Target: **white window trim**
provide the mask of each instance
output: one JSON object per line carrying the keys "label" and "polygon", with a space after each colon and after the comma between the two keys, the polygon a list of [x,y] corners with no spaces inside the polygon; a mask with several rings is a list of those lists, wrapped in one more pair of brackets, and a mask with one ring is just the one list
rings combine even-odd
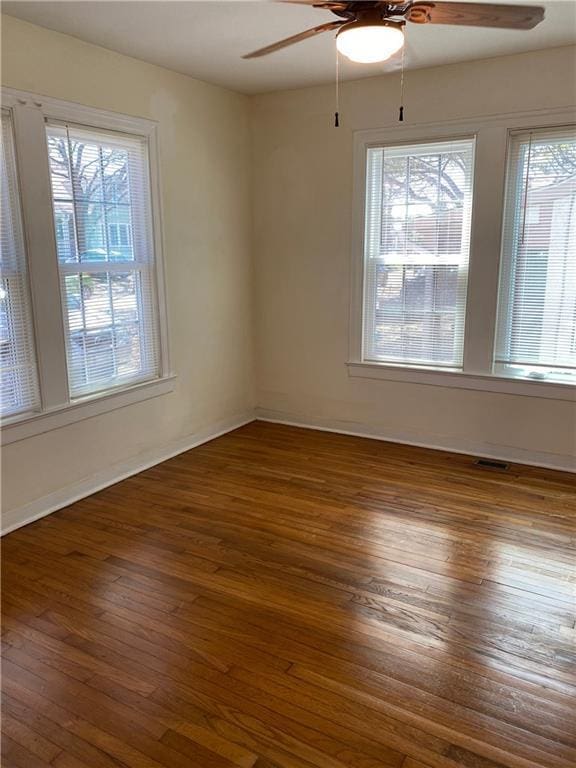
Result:
{"label": "white window trim", "polygon": [[[2,445],[7,444],[102,413],[172,391],[174,387],[175,377],[170,365],[163,245],[157,123],[147,119],[123,115],[53,98],[2,87],[2,106],[11,110],[14,119],[17,162],[24,217],[23,225],[28,261],[35,266],[30,272],[36,346],[42,402],[40,411],[21,414],[2,420]],[[60,291],[57,269],[56,246],[44,122],[48,119],[63,120],[97,128],[123,132],[144,137],[148,148],[153,233],[160,354],[160,376],[155,379],[73,400],[69,399],[62,313],[53,311],[54,298]],[[59,337],[63,342],[56,346],[49,341]]]}
{"label": "white window trim", "polygon": [[490,374],[486,375],[465,373],[460,371],[433,368],[401,366],[387,364],[364,362],[359,363],[349,362],[347,365],[350,378],[372,379],[446,387],[452,387],[470,390],[500,393],[576,402],[576,389],[575,385],[551,382],[534,381]]}
{"label": "white window trim", "polygon": [[[495,339],[505,179],[509,134],[513,130],[567,125],[576,122],[576,106],[559,109],[511,113],[471,119],[385,127],[354,132],[353,160],[354,164],[350,302],[348,375],[352,378],[377,379],[576,401],[576,385],[551,382],[531,381],[498,375],[492,372]],[[366,155],[368,148],[373,147],[453,139],[465,135],[475,135],[476,141],[472,219],[463,371],[456,371],[363,360],[362,315],[364,296],[364,262]]]}

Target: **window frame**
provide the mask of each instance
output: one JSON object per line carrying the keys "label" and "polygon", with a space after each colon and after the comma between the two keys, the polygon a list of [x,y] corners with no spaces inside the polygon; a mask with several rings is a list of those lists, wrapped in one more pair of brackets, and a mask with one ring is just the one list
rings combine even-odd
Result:
{"label": "window frame", "polygon": [[[576,385],[565,383],[536,381],[501,375],[493,371],[494,359],[505,184],[510,134],[516,131],[576,124],[576,110],[568,108],[496,115],[487,117],[408,125],[392,125],[384,128],[355,131],[353,139],[353,208],[351,262],[348,377],[386,380],[575,401]],[[463,366],[461,371],[397,363],[367,361],[363,355],[364,254],[367,150],[372,147],[407,145],[430,141],[448,141],[471,136],[475,137],[474,179],[464,343]]]}
{"label": "window frame", "polygon": [[[101,413],[172,391],[175,379],[171,366],[169,352],[158,151],[157,122],[148,119],[128,116],[9,88],[2,88],[2,105],[11,112],[14,125],[15,145],[24,233],[28,263],[41,402],[39,410],[4,418],[2,422],[2,444],[8,444]],[[115,131],[143,137],[147,148],[156,298],[154,309],[158,325],[159,347],[159,376],[151,380],[134,383],[71,399],[69,392],[66,355],[65,320],[62,311],[54,312],[54,304],[62,306],[46,134],[46,120],[68,121],[91,128]]]}
{"label": "window frame", "polygon": [[[7,114],[10,130],[10,148],[4,148],[4,158],[7,168],[7,175],[13,174],[14,210],[8,213],[11,225],[14,252],[9,260],[13,265],[6,275],[6,270],[2,271],[2,281],[13,282],[20,284],[20,295],[23,301],[20,310],[23,322],[19,324],[17,329],[12,317],[9,323],[12,327],[12,334],[15,344],[30,342],[30,348],[33,370],[30,374],[34,381],[32,388],[36,399],[40,404],[40,391],[37,360],[36,342],[34,329],[26,244],[23,222],[23,216],[17,162],[14,124],[12,113],[6,107],[2,106],[2,119]],[[23,408],[10,413],[8,418],[17,418],[31,410]],[[22,265],[18,264],[18,251],[22,252]],[[10,178],[6,178],[6,183],[8,194],[10,190]],[[19,329],[23,337],[17,339]]]}
{"label": "window frame", "polygon": [[[463,270],[460,258],[458,261],[459,272],[458,277],[459,282],[465,281],[464,295],[467,296],[469,279],[469,266],[471,243],[471,229],[474,206],[474,184],[476,169],[476,133],[471,133],[464,135],[451,136],[441,139],[437,139],[433,141],[421,139],[414,141],[402,141],[392,144],[387,144],[385,148],[396,149],[403,147],[413,148],[422,145],[445,143],[450,145],[456,142],[471,142],[471,153],[472,157],[471,172],[472,183],[470,187],[471,197],[469,228],[468,256]],[[420,369],[432,368],[435,370],[458,371],[459,367],[451,364],[433,366],[433,364],[403,361],[385,360],[379,360],[369,355],[365,355],[366,333],[362,332],[362,362]],[[366,263],[374,260],[374,265],[378,259],[383,264],[385,260],[381,255],[377,260],[372,256],[367,258],[365,244],[363,239],[363,266],[362,312],[366,301],[367,290],[366,269]],[[374,147],[382,147],[381,143],[376,145],[372,143],[365,148],[365,162],[367,170],[368,150]],[[364,223],[366,221],[366,197],[364,196]],[[366,180],[367,174],[365,170],[364,185],[364,191],[366,188]],[[364,232],[368,232],[368,227],[364,224]],[[462,358],[464,355],[464,348],[462,348]],[[467,321],[464,317],[464,327]],[[462,333],[464,347],[464,333]]]}
{"label": "window frame", "polygon": [[[514,335],[519,330],[516,324],[517,310],[506,291],[506,286],[517,296],[518,286],[525,286],[518,266],[523,258],[529,258],[528,254],[523,252],[521,243],[522,231],[525,225],[530,226],[529,216],[534,210],[531,206],[534,195],[538,190],[531,193],[529,202],[525,195],[528,182],[524,175],[524,169],[529,174],[530,166],[530,154],[532,142],[540,143],[542,134],[550,139],[572,133],[572,141],[576,141],[576,124],[552,128],[548,127],[536,129],[514,131],[510,133],[507,172],[507,185],[505,195],[505,208],[503,212],[503,226],[501,260],[501,277],[499,289],[499,302],[497,318],[494,363],[495,369],[502,371],[503,375],[508,375],[521,379],[527,378],[510,372],[506,374],[506,369],[535,367],[564,370],[571,367],[576,375],[575,366],[544,362],[540,359],[531,362],[516,360]],[[558,258],[547,253],[547,280],[541,286],[549,292],[548,276],[551,268],[558,268],[559,263]],[[542,202],[537,210],[538,220],[538,234],[541,221]],[[522,161],[519,147],[523,144],[526,148],[527,153]],[[550,313],[550,305],[546,302],[546,312]],[[521,344],[524,350],[525,341],[523,337]],[[531,354],[523,351],[522,357]],[[541,319],[546,322],[544,312]],[[520,329],[523,334],[524,322]]]}

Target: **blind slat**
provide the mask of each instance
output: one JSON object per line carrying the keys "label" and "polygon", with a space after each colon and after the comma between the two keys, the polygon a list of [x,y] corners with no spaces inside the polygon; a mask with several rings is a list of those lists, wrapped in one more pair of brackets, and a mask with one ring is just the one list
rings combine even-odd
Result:
{"label": "blind slat", "polygon": [[157,377],[160,373],[160,361],[153,240],[146,142],[143,138],[60,123],[47,123],[47,135],[58,255],[67,340],[67,358],[70,393],[73,398]]}
{"label": "blind slat", "polygon": [[418,365],[461,368],[463,360],[464,331],[470,234],[474,153],[474,138],[423,144],[369,148],[367,156],[364,271],[363,359]]}
{"label": "blind slat", "polygon": [[574,381],[576,364],[576,128],[541,129],[513,134],[510,141],[505,203],[495,368],[497,372],[520,377],[566,381]]}
{"label": "blind slat", "polygon": [[0,314],[1,410],[2,416],[12,416],[37,409],[40,403],[27,264],[23,235],[11,113],[2,109],[2,125],[0,146],[1,224],[0,236],[1,248]]}

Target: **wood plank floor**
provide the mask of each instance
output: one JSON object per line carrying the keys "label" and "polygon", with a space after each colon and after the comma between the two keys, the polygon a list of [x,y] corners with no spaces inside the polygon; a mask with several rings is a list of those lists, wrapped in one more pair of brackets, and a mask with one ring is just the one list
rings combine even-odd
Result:
{"label": "wood plank floor", "polygon": [[3,741],[4,767],[185,768],[401,768],[572,768],[576,765],[575,570],[576,487],[573,475],[513,465],[507,473],[477,469],[469,457],[257,422],[133,477],[5,537],[3,544]]}

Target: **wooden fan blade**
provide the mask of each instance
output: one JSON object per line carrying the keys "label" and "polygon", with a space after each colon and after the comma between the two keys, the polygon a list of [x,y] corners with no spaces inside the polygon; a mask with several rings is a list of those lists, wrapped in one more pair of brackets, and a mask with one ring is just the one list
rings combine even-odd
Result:
{"label": "wooden fan blade", "polygon": [[365,11],[368,5],[374,9],[381,7],[384,11],[395,5],[404,6],[408,5],[409,0],[373,0],[370,2],[364,2],[364,0],[274,0],[277,2],[292,4],[302,4],[326,10],[343,11],[349,11],[351,16],[353,16],[355,5],[364,6]]}
{"label": "wooden fan blade", "polygon": [[322,33],[326,31],[335,30],[345,23],[345,21],[332,21],[320,25],[279,41],[275,43],[245,55],[241,58],[249,59],[263,56]]}
{"label": "wooden fan blade", "polygon": [[478,3],[446,2],[416,2],[410,9],[407,15],[408,20],[415,23],[424,23],[502,28],[517,29],[531,29],[544,19],[544,8],[536,6],[502,5]]}
{"label": "wooden fan blade", "polygon": [[349,4],[348,0],[280,0],[276,0],[279,2],[291,4],[300,4],[309,5],[317,7],[327,7],[336,6],[344,8],[348,6]]}

